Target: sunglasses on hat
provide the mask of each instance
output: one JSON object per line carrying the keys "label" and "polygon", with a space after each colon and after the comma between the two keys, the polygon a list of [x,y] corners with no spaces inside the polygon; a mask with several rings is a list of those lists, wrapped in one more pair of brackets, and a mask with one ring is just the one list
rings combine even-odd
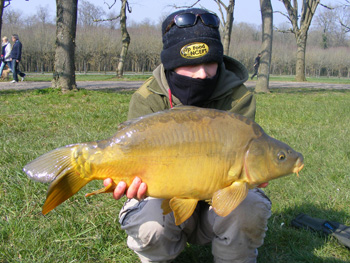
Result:
{"label": "sunglasses on hat", "polygon": [[220,24],[220,21],[216,14],[210,13],[199,14],[187,13],[182,13],[177,15],[176,15],[171,22],[167,27],[163,35],[165,35],[171,28],[171,27],[175,25],[180,28],[190,27],[196,25],[197,21],[198,21],[198,17],[200,18],[203,24],[209,27],[218,28]]}

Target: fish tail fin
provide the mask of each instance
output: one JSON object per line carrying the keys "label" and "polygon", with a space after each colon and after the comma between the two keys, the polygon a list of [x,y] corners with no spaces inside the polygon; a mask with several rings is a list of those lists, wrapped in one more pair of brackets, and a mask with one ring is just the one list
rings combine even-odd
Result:
{"label": "fish tail fin", "polygon": [[59,148],[58,148],[40,156],[31,162],[26,165],[23,170],[28,176],[32,180],[44,183],[48,183],[53,181],[59,176],[67,169],[72,168],[72,155],[80,145],[76,144],[74,145],[69,145]]}
{"label": "fish tail fin", "polygon": [[44,215],[66,200],[80,190],[80,189],[93,179],[92,178],[81,176],[77,169],[76,155],[81,145],[76,144],[74,145],[68,145],[49,152],[39,157],[26,165],[23,169],[30,179],[44,183],[51,182],[48,191],[46,200],[42,211]]}
{"label": "fish tail fin", "polygon": [[48,190],[47,196],[46,200],[42,209],[42,213],[45,215],[46,214],[76,193],[84,186],[92,180],[88,178],[83,178],[78,175],[73,169],[68,169],[64,174],[60,175],[57,179],[53,181]]}

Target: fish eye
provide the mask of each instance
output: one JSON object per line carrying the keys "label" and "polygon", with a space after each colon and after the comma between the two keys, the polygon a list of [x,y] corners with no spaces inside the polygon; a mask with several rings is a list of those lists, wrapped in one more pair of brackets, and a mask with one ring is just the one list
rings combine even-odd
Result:
{"label": "fish eye", "polygon": [[285,160],[286,156],[284,152],[279,152],[278,155],[278,160],[283,161],[281,160]]}

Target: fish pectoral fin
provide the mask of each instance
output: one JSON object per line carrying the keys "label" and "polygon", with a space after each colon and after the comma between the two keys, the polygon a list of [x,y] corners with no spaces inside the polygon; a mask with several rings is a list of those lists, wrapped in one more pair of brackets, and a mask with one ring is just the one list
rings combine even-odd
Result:
{"label": "fish pectoral fin", "polygon": [[225,188],[221,189],[214,193],[212,200],[212,206],[215,212],[220,216],[224,217],[226,216],[238,206],[246,197],[248,193],[248,188],[247,183],[238,182],[234,182],[233,184]]}
{"label": "fish pectoral fin", "polygon": [[169,202],[171,201],[168,199],[164,199],[161,205],[161,207],[163,210],[163,215],[165,215],[171,212],[172,212]]}
{"label": "fish pectoral fin", "polygon": [[112,181],[110,184],[105,187],[98,190],[94,191],[90,193],[85,194],[85,198],[86,197],[98,194],[105,193],[112,193],[116,187],[116,184]]}
{"label": "fish pectoral fin", "polygon": [[198,201],[197,199],[187,199],[175,197],[170,200],[169,204],[172,211],[174,212],[175,222],[176,225],[179,225],[188,219],[193,213],[197,205]]}

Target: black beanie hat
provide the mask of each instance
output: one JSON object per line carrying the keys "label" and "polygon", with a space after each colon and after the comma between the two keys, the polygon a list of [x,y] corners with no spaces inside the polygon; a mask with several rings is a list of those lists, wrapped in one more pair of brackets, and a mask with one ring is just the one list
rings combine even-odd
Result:
{"label": "black beanie hat", "polygon": [[205,63],[216,62],[220,65],[223,60],[223,48],[218,28],[215,28],[204,25],[200,18],[197,18],[197,23],[193,26],[180,28],[174,25],[165,33],[168,27],[172,22],[175,16],[182,13],[189,13],[198,14],[211,13],[203,9],[193,8],[191,9],[181,10],[173,13],[166,18],[162,24],[163,45],[163,49],[161,53],[161,60],[166,70],[170,70],[178,67]]}

